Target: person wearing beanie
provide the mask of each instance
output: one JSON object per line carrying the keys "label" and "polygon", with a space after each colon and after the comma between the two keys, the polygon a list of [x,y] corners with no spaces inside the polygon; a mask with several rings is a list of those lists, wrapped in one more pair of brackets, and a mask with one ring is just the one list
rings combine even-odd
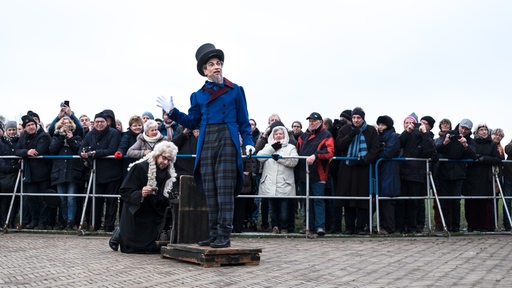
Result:
{"label": "person wearing beanie", "polygon": [[[427,129],[428,123],[424,124],[418,123],[416,114],[413,113],[404,119],[404,130],[399,136],[402,152],[400,157],[409,158],[420,158],[429,159],[436,156],[436,151],[432,133]],[[425,161],[415,160],[408,160],[400,163],[401,189],[401,196],[412,197],[427,197],[427,189],[426,176],[427,174]],[[397,230],[405,234],[414,233],[423,233],[425,219],[419,219],[425,216],[419,210],[424,204],[424,199],[407,199],[397,203],[397,211],[396,216]]]}
{"label": "person wearing beanie", "polygon": [[[189,97],[192,105],[188,110],[188,114],[183,113],[174,106],[173,98],[167,99],[162,96],[157,99],[157,106],[164,110],[168,114],[168,118],[192,130],[199,127],[200,131],[194,169],[194,174],[197,186],[206,194],[209,220],[209,238],[196,243],[201,246],[209,246],[213,248],[223,248],[230,247],[230,238],[233,227],[234,196],[241,192],[244,174],[240,144],[242,142],[248,156],[255,152],[254,143],[252,139],[246,99],[243,88],[223,77],[224,52],[210,43],[205,43],[198,48],[195,55],[198,73],[207,78],[203,86]],[[222,179],[222,185],[218,185],[218,179]]]}
{"label": "person wearing beanie", "polygon": [[[348,158],[340,161],[337,177],[338,182],[336,192],[337,196],[352,197],[368,197],[370,194],[369,174],[370,164],[374,163],[377,159],[380,148],[378,132],[375,127],[366,123],[364,110],[360,107],[357,107],[352,110],[352,124],[343,126],[340,130],[335,142],[335,155]],[[348,200],[337,203],[339,206],[344,205],[346,229],[345,233],[349,234],[358,233],[365,234],[369,233],[369,217],[370,213],[368,200]]]}
{"label": "person wearing beanie", "polygon": [[[378,158],[389,159],[399,157],[400,151],[400,143],[398,135],[393,126],[394,122],[392,118],[387,115],[377,117],[377,129],[379,133],[379,141],[381,149],[380,149]],[[396,161],[382,161],[377,168],[379,180],[378,183],[378,195],[384,197],[396,197],[400,195],[400,181],[399,168],[400,162]],[[395,212],[396,200],[392,199],[387,199],[379,202],[379,208],[380,226],[379,233],[384,235],[394,233],[396,229],[395,224]]]}
{"label": "person wearing beanie", "polygon": [[[113,117],[105,110],[94,116],[93,128],[86,135],[79,150],[81,157],[86,160],[88,169],[92,169],[93,161],[96,161],[96,167],[97,171],[95,184],[96,194],[105,195],[115,194],[118,190],[121,182],[122,172],[122,161],[120,161],[105,157],[114,155],[117,151],[121,137],[121,133],[114,127],[109,126],[108,119]],[[97,197],[94,214],[94,221],[91,220],[92,229],[96,231],[102,227],[102,219],[104,219],[104,223],[103,227],[106,232],[112,232],[114,229],[118,205],[117,198],[111,197]],[[115,116],[113,121],[115,126]],[[105,209],[102,208],[105,204]]]}
{"label": "person wearing beanie", "polygon": [[[298,179],[299,191],[301,195],[306,195],[306,189],[309,189],[310,195],[315,196],[325,196],[325,187],[329,174],[328,168],[330,159],[334,156],[334,140],[330,132],[325,129],[322,116],[317,112],[313,112],[305,119],[309,121],[308,129],[300,137],[296,146],[297,150],[299,156],[307,156],[306,160],[301,158],[296,170]],[[313,211],[310,215],[308,224],[309,228],[306,232],[308,237],[313,236],[311,231],[315,231],[318,236],[325,235],[325,199],[313,199],[309,207],[313,207]],[[306,164],[309,168],[309,183],[306,180]],[[305,200],[301,204],[306,205]],[[309,187],[305,186],[309,184]]]}
{"label": "person wearing beanie", "polygon": [[[470,162],[467,166],[466,177],[463,185],[462,192],[464,196],[494,196],[493,188],[493,182],[488,180],[492,178],[493,166],[500,164],[501,158],[496,143],[492,140],[488,126],[484,123],[481,123],[476,126],[474,133],[475,151],[478,158],[476,162]],[[468,226],[467,228],[468,232],[478,231],[483,232],[490,232],[495,230],[494,223],[494,199],[464,199],[465,217]]]}
{"label": "person wearing beanie", "polygon": [[434,128],[434,126],[435,122],[436,122],[434,118],[430,116],[423,116],[420,120],[421,123],[426,126],[427,124],[428,126],[427,128],[429,131]]}
{"label": "person wearing beanie", "polygon": [[153,120],[155,119],[152,113],[151,112],[147,112],[147,111],[143,113],[142,114],[141,116],[144,122],[144,123],[148,120]]}
{"label": "person wearing beanie", "polygon": [[17,126],[18,128],[18,123],[15,121],[7,121],[7,123],[5,125],[5,132],[8,136],[12,137],[16,136],[20,136],[18,134]]}
{"label": "person wearing beanie", "polygon": [[[469,119],[462,119],[454,130],[449,130],[443,138],[436,142],[436,147],[440,158],[447,158],[452,160],[475,159],[477,158],[474,138],[470,138],[473,124]],[[436,169],[437,188],[439,196],[461,196],[464,180],[467,176],[467,164],[463,162],[450,162],[440,161]],[[441,208],[443,213],[448,232],[460,232],[460,199],[440,199]]]}
{"label": "person wearing beanie", "polygon": [[[33,157],[49,154],[49,149],[51,138],[45,131],[39,128],[39,126],[32,116],[28,115],[23,115],[22,122],[23,131],[16,146],[16,155],[25,158],[24,163],[24,174],[23,176],[25,193],[39,193],[48,189],[50,185],[50,178],[51,160],[47,159],[33,159]],[[23,206],[23,211],[29,213],[23,215],[22,226],[27,229],[47,229],[50,223],[48,207],[41,197],[37,196],[28,196],[26,200],[27,206]],[[27,222],[31,217],[31,223]]]}

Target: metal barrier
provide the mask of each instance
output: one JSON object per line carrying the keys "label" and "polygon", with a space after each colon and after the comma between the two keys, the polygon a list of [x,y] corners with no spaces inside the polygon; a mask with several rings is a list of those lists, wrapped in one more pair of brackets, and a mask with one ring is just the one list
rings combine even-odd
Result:
{"label": "metal barrier", "polygon": [[[298,195],[278,198],[297,199],[305,199],[305,227],[309,231],[309,203],[311,199],[336,200],[367,200],[369,209],[369,232],[372,233],[373,227],[373,196],[375,196],[376,202],[376,227],[378,233],[380,231],[379,201],[389,199],[422,199],[427,201],[429,207],[431,207],[431,201],[435,199],[440,214],[445,234],[449,236],[440,203],[440,199],[487,199],[491,198],[496,200],[500,199],[505,203],[505,199],[512,199],[512,196],[505,196],[495,168],[493,172],[493,192],[493,196],[439,196],[437,191],[429,164],[432,160],[421,158],[398,158],[386,159],[382,158],[377,160],[374,165],[370,163],[369,176],[369,195],[365,197],[341,196],[311,196],[309,189],[309,168],[306,164],[306,188],[305,195]],[[425,161],[426,171],[427,195],[414,197],[379,197],[379,164],[384,161]],[[4,234],[7,231],[8,221],[10,219],[16,196],[20,196],[20,207],[18,229],[21,229],[24,196],[34,196],[85,197],[79,225],[79,233],[86,233],[83,229],[84,220],[89,198],[92,198],[92,212],[95,208],[95,197],[114,197],[119,199],[121,195],[113,194],[107,194],[97,195],[95,189],[96,163],[96,159],[93,157],[93,164],[85,193],[75,194],[24,193],[22,177],[23,173],[23,168],[19,169],[14,190],[12,193],[4,193],[4,191],[0,191],[0,196],[12,196],[7,218],[3,227]],[[72,156],[64,155],[46,155],[30,158],[33,159],[61,159],[66,158],[70,159],[75,158],[82,159],[79,155]],[[249,195],[238,195],[237,198],[276,198],[273,196]],[[296,158],[305,160],[308,156],[279,156],[279,159]],[[354,157],[333,157],[331,161],[348,160],[354,160]],[[496,201],[494,201],[495,227],[498,228],[497,220],[498,212]],[[439,161],[464,162],[472,162],[473,160],[467,159],[461,160],[439,159]],[[427,209],[428,213],[428,227],[430,232],[432,232],[431,215],[430,209]],[[510,223],[512,223],[511,215],[506,204],[504,205],[506,214]],[[0,158],[22,159],[21,167],[23,167],[23,158],[16,156],[0,156]],[[272,158],[272,156],[263,156],[254,155],[250,156],[243,156],[246,158]],[[178,154],[177,157],[182,158],[196,157],[192,154]],[[91,223],[95,223],[95,213],[91,212]],[[496,186],[498,186],[499,198],[496,194]],[[375,164],[375,178],[373,175],[374,166]],[[104,158],[114,158],[112,155]],[[505,159],[503,162],[512,162]],[[19,186],[20,192],[16,193]]]}

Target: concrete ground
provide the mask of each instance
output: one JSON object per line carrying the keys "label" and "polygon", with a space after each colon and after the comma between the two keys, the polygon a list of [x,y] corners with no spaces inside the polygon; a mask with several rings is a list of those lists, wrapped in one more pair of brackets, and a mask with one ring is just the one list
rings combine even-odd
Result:
{"label": "concrete ground", "polygon": [[0,235],[0,287],[223,287],[512,287],[512,235],[481,235],[441,237],[326,237],[313,239],[257,236],[251,237],[233,237],[231,247],[262,248],[261,261],[258,266],[223,266],[219,268],[204,268],[198,264],[182,262],[159,255],[134,255],[111,251],[108,245],[109,236],[85,236],[39,233],[10,232]]}

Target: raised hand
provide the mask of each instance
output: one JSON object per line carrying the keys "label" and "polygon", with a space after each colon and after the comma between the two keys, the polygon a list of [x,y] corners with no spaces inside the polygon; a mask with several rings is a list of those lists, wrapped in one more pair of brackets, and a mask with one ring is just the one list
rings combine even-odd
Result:
{"label": "raised hand", "polygon": [[171,95],[169,100],[168,100],[163,96],[159,96],[157,99],[157,107],[159,107],[165,111],[167,113],[168,113],[175,108],[173,101],[173,97]]}

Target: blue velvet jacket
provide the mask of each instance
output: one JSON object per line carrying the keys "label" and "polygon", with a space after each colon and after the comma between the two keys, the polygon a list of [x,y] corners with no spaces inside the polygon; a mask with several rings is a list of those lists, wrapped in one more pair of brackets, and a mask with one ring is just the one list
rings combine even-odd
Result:
{"label": "blue velvet jacket", "polygon": [[[199,127],[200,131],[205,131],[206,125],[211,124],[215,124],[226,123],[235,147],[240,147],[240,136],[244,147],[247,145],[254,145],[251,134],[251,127],[249,121],[246,99],[244,91],[242,87],[235,84],[224,78],[223,89],[228,91],[218,97],[212,97],[213,90],[218,90],[220,87],[208,88],[208,82],[200,89],[192,94],[190,98],[191,106],[186,114],[175,108],[172,113],[168,114],[168,118],[177,122],[183,126],[192,130]],[[198,167],[204,139],[204,133],[200,132],[196,152],[196,157],[194,165],[194,175],[201,184],[200,175]],[[243,183],[243,168],[241,154],[241,149],[237,149],[237,164],[239,172],[238,184]],[[237,185],[237,189],[236,193],[240,193],[241,185]]]}

